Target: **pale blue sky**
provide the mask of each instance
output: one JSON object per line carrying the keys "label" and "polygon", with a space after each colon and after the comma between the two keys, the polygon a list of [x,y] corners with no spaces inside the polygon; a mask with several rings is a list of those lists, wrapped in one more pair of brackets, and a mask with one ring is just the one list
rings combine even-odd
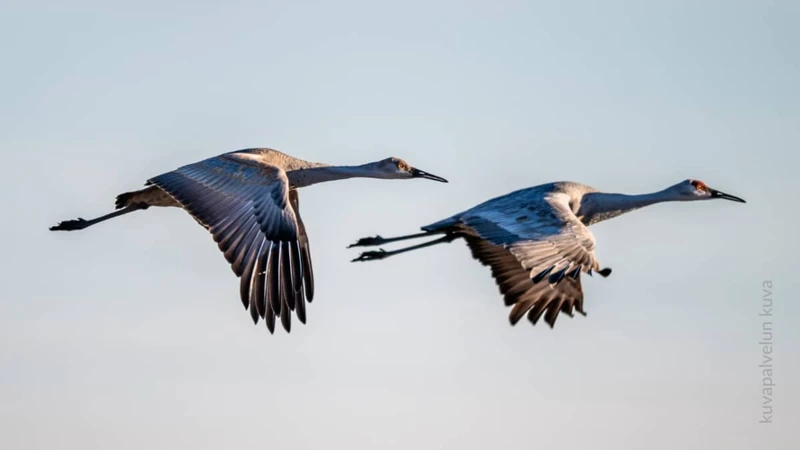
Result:
{"label": "pale blue sky", "polygon": [[[105,2],[5,2],[0,7],[0,147],[4,155],[2,292],[0,318],[0,447],[19,449],[245,448],[320,449],[653,448],[790,449],[798,446],[800,372],[796,266],[797,180],[800,140],[800,7],[797,2],[480,2],[232,2],[141,2],[121,7]],[[318,292],[309,309],[309,324],[270,336],[262,324],[255,328],[238,301],[238,282],[207,233],[182,211],[150,209],[78,233],[53,235],[46,228],[61,219],[107,213],[118,193],[138,188],[149,177],[224,151],[266,145],[309,160],[356,165],[394,155],[451,180],[450,184],[353,180],[304,189],[301,208],[311,236]],[[615,274],[584,281],[588,317],[560,318],[555,330],[522,322],[513,329],[488,269],[475,262],[462,242],[373,264],[349,264],[357,252],[344,248],[361,235],[405,233],[509,190],[556,180],[575,180],[604,190],[636,193],[656,190],[690,177],[749,200],[747,205],[724,202],[658,205],[597,226],[598,256]],[[775,282],[775,425],[760,425],[759,313],[762,279]]]}

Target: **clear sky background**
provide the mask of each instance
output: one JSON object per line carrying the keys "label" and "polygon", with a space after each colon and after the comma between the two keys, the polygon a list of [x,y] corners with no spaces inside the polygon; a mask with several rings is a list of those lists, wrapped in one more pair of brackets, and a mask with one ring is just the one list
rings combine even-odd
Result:
{"label": "clear sky background", "polygon": [[[797,240],[800,131],[800,5],[796,2],[465,2],[461,1],[215,2],[4,2],[0,8],[0,149],[3,153],[0,294],[0,447],[10,449],[272,448],[277,449],[698,448],[799,449],[800,381]],[[206,231],[178,209],[150,209],[77,233],[51,234],[46,228],[60,220],[108,213],[117,193],[139,188],[147,178],[219,153],[255,146],[272,147],[309,160],[354,165],[394,155],[451,180],[449,185],[423,181],[351,180],[311,187],[301,193],[303,215],[311,237],[318,286],[307,325],[270,336],[261,322],[256,328],[238,300],[238,282]],[[690,177],[749,200],[746,205],[723,201],[657,205],[596,226],[597,255],[615,274],[584,280],[588,317],[560,318],[554,330],[524,322],[513,328],[488,269],[473,260],[462,241],[368,265],[348,263],[358,252],[344,248],[360,236],[408,232],[513,189],[559,180],[579,181],[606,191],[636,193],[658,190]],[[775,364],[774,425],[761,425],[760,306],[763,279],[774,281]]]}

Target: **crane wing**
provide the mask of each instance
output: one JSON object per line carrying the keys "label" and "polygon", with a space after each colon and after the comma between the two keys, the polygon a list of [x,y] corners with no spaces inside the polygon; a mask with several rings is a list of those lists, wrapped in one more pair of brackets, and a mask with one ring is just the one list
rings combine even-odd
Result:
{"label": "crane wing", "polygon": [[305,323],[305,300],[311,301],[313,294],[313,280],[307,234],[299,216],[299,200],[296,192],[290,190],[286,173],[278,166],[264,164],[253,158],[233,153],[211,158],[147,180],[170,195],[202,225],[210,232],[240,281],[240,296],[245,307],[249,309],[255,323],[259,317],[264,319],[270,332],[274,331],[276,315],[288,333],[291,327],[291,311],[296,310],[300,321]]}
{"label": "crane wing", "polygon": [[[580,282],[580,273],[600,269],[594,254],[595,240],[592,234],[573,213],[569,204],[569,196],[562,193],[551,193],[525,202],[524,206],[517,202],[502,202],[498,205],[488,205],[466,213],[460,217],[461,226],[467,227],[465,237],[474,257],[490,267],[507,305],[515,305],[510,314],[510,322],[515,325],[527,312],[529,320],[535,324],[546,311],[545,320],[552,328],[560,311],[572,315],[573,308],[583,314],[583,294]],[[600,273],[605,276],[611,269],[603,269]]]}
{"label": "crane wing", "polygon": [[567,278],[555,285],[543,282],[532,283],[529,271],[523,268],[518,260],[504,246],[494,245],[480,238],[466,237],[467,243],[471,250],[474,258],[489,266],[507,305],[513,305],[509,318],[512,325],[516,324],[526,313],[531,323],[536,324],[546,310],[545,321],[553,327],[559,311],[572,315],[573,309],[583,314],[583,294],[579,278]]}

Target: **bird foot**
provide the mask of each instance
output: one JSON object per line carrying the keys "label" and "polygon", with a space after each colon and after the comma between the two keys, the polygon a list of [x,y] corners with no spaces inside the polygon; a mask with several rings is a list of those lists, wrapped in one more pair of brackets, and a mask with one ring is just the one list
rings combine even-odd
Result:
{"label": "bird foot", "polygon": [[380,249],[376,251],[370,251],[362,253],[356,258],[350,262],[364,261],[379,260],[384,258],[388,256],[388,254],[384,249]]}
{"label": "bird foot", "polygon": [[86,227],[89,222],[82,218],[76,219],[63,221],[58,224],[54,226],[50,227],[50,231],[69,231],[80,230]]}
{"label": "bird foot", "polygon": [[378,235],[372,237],[368,237],[359,239],[356,243],[350,245],[348,248],[363,246],[374,246],[381,245],[385,243],[385,239]]}

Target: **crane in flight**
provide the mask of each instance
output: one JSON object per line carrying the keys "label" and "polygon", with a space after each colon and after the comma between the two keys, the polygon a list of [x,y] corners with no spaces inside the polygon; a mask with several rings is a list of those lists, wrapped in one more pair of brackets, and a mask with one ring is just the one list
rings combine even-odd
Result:
{"label": "crane in flight", "polygon": [[115,217],[154,206],[183,208],[201,225],[210,232],[240,281],[240,298],[256,324],[262,317],[270,333],[274,332],[276,315],[286,331],[291,331],[291,310],[303,324],[306,320],[306,301],[311,302],[314,295],[314,282],[308,235],[299,212],[298,188],[328,181],[352,178],[407,179],[419,178],[447,182],[444,178],[416,169],[401,159],[392,157],[358,166],[335,166],[301,160],[272,149],[254,148],[231,152],[188,165],[149,179],[144,189],[120,194],[116,199],[116,211],[91,220],[78,219],[64,221],[50,228],[51,232],[80,230]]}
{"label": "crane in flight", "polygon": [[590,186],[572,182],[556,182],[519,190],[487,201],[463,212],[422,228],[421,233],[389,238],[379,236],[363,238],[349,247],[373,246],[436,235],[443,235],[427,242],[391,251],[366,251],[352,261],[371,261],[463,238],[471,250],[473,258],[490,267],[506,305],[513,306],[508,317],[513,326],[525,315],[534,326],[544,313],[545,322],[552,328],[560,311],[572,317],[574,309],[585,316],[580,273],[591,275],[594,271],[605,277],[612,273],[610,268],[601,269],[594,252],[595,239],[588,226],[652,204],[673,201],[693,201],[722,199],[745,203],[743,199],[712,189],[701,181],[689,179],[655,193],[636,195],[599,192]]}

